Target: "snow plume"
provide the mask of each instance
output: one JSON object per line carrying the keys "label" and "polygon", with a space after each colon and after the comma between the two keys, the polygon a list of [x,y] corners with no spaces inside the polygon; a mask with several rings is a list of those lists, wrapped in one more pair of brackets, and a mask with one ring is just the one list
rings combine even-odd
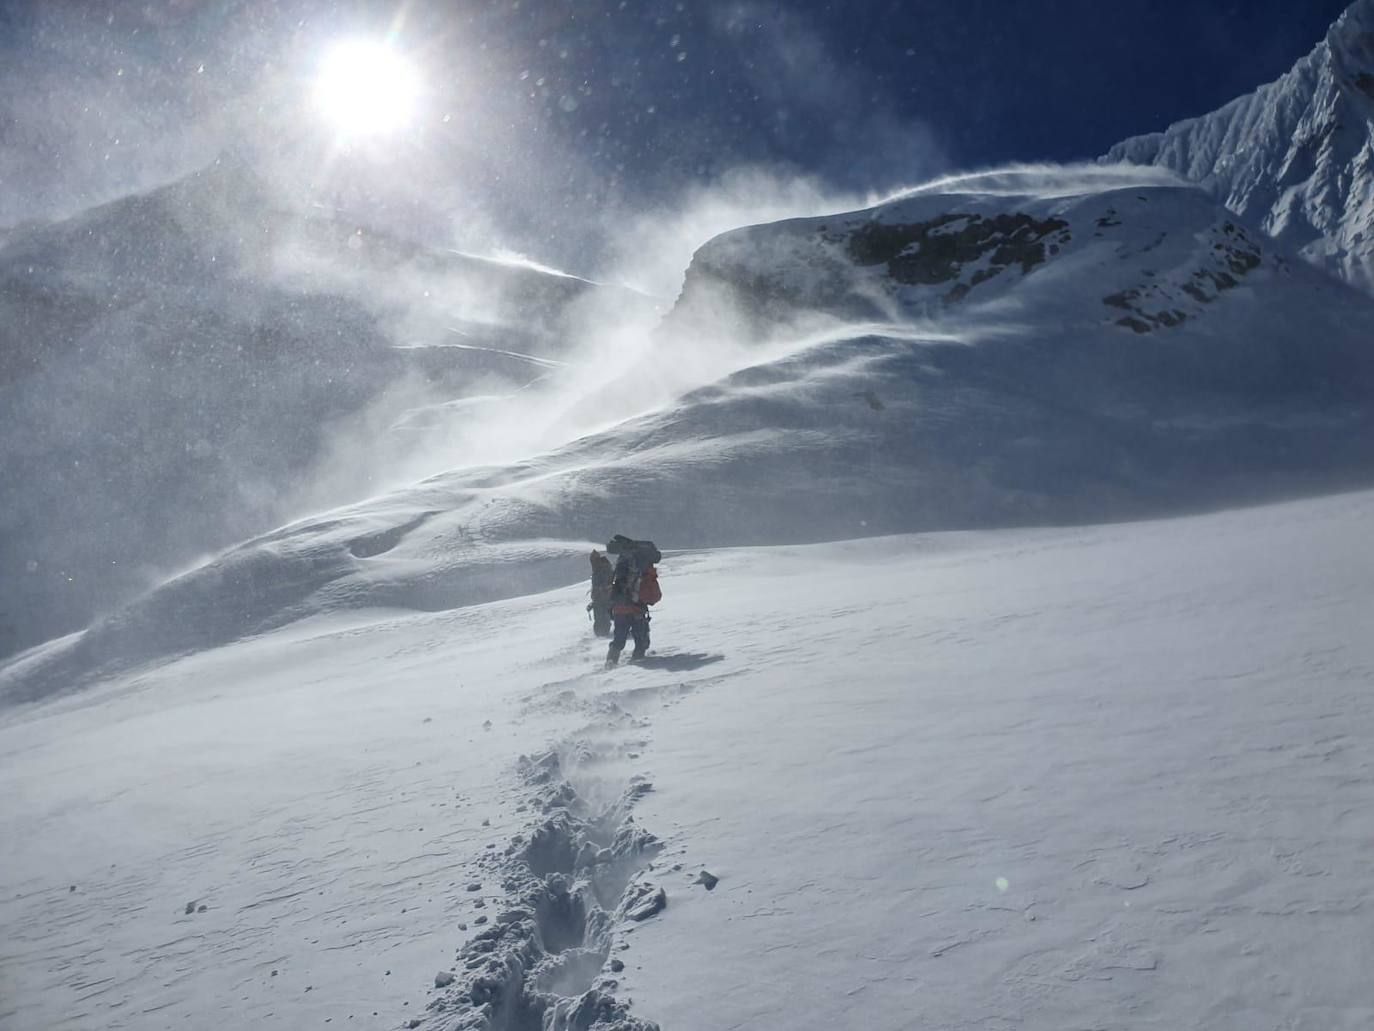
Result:
{"label": "snow plume", "polygon": [[525,269],[563,278],[581,279],[581,277],[546,264],[521,252],[499,246],[494,248],[490,254],[485,256],[485,260],[512,267]]}
{"label": "snow plume", "polygon": [[[1013,299],[984,301],[977,312],[951,317],[932,310],[919,319],[883,297],[872,297],[873,313],[856,321],[811,314],[773,320],[765,330],[751,314],[737,310],[738,296],[703,276],[694,278],[689,313],[679,303],[686,270],[702,246],[733,230],[751,225],[865,209],[892,198],[830,189],[818,178],[790,176],[783,170],[749,166],[688,190],[675,202],[624,219],[608,260],[585,279],[508,252],[495,253],[488,263],[580,289],[538,344],[522,336],[537,309],[505,303],[499,290],[483,294],[462,283],[394,277],[384,290],[416,302],[398,315],[397,346],[467,347],[495,362],[488,373],[465,384],[462,392],[443,396],[420,379],[397,383],[368,412],[339,424],[311,498],[315,505],[356,500],[458,468],[520,463],[670,405],[692,391],[721,381],[736,372],[848,338],[875,336],[914,341],[966,344],[1019,333],[1022,313]],[[963,194],[1057,198],[1124,188],[1180,184],[1168,171],[1121,166],[1037,164],[1009,166],[934,179],[892,195],[897,198]],[[472,324],[485,319],[486,338],[455,336],[422,346],[421,297]],[[479,313],[482,306],[505,311],[500,318]]]}
{"label": "snow plume", "polygon": [[[466,349],[484,369],[447,394],[417,376],[395,383],[364,412],[341,421],[332,430],[326,454],[292,505],[299,514],[355,500],[460,467],[518,462],[642,414],[743,368],[832,337],[839,329],[807,322],[779,327],[766,342],[732,307],[732,297],[693,300],[711,309],[709,331],[698,325],[688,333],[661,324],[676,300],[694,253],[713,238],[743,226],[863,207],[873,198],[829,189],[819,180],[758,167],[735,169],[712,183],[690,187],[677,201],[625,217],[609,248],[609,258],[584,278],[507,249],[493,249],[486,257],[456,250],[468,266],[441,276],[419,262],[406,263],[379,281],[362,267],[349,271],[331,257],[326,267],[295,252],[282,267],[294,275],[328,276],[391,307],[390,334],[394,347],[442,352]],[[531,285],[556,291],[563,304],[557,311],[523,302]],[[485,269],[524,277],[474,276]]]}
{"label": "snow plume", "polygon": [[871,202],[885,203],[913,196],[962,193],[995,196],[1030,196],[1044,198],[1066,197],[1136,187],[1196,186],[1174,173],[1164,168],[1121,164],[1104,165],[1086,162],[1066,164],[1044,163],[1013,164],[991,169],[955,173],[895,191]]}
{"label": "snow plume", "polygon": [[863,207],[869,200],[861,193],[834,190],[817,177],[789,174],[782,170],[755,166],[731,170],[712,182],[691,186],[676,201],[630,216],[611,246],[611,270],[599,278],[620,281],[670,303],[676,298],[692,256],[701,246],[720,234],[740,227]]}

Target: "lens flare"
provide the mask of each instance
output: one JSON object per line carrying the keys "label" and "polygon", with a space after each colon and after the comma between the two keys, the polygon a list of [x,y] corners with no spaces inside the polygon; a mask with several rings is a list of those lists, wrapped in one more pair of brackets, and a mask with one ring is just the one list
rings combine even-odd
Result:
{"label": "lens flare", "polygon": [[338,43],[323,55],[316,78],[313,93],[316,110],[342,134],[349,137],[374,136],[401,130],[411,123],[415,116],[420,93],[419,75],[415,67],[406,57],[383,41],[354,39]]}

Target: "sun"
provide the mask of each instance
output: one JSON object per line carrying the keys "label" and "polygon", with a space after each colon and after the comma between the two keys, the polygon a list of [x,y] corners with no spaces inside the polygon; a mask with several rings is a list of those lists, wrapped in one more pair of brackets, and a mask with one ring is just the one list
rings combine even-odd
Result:
{"label": "sun", "polygon": [[313,94],[316,110],[343,135],[349,137],[375,136],[404,129],[415,117],[420,91],[418,70],[407,58],[385,42],[366,39],[352,39],[337,43],[323,54],[315,81]]}

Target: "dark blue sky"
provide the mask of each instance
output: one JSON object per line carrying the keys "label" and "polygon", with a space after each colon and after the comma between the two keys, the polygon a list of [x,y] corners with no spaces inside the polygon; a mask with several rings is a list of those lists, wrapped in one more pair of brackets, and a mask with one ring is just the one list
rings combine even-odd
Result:
{"label": "dark blue sky", "polygon": [[889,135],[924,125],[950,162],[962,166],[1020,160],[1092,158],[1126,135],[1163,128],[1175,120],[1208,111],[1280,75],[1319,41],[1346,0],[1112,0],[866,0],[832,3],[700,3],[622,4],[615,0],[502,5],[473,19],[473,28],[496,39],[521,39],[535,70],[549,77],[552,98],[586,78],[599,88],[571,119],[549,118],[586,129],[610,122],[605,152],[646,173],[682,161],[715,165],[747,159],[784,160],[851,180],[894,174],[890,165],[870,169],[867,153],[901,152]]}
{"label": "dark blue sky", "polygon": [[1346,4],[1343,0],[860,0],[826,3],[749,0],[211,0],[0,0],[0,222],[79,207],[191,167],[237,136],[265,149],[309,149],[310,129],[283,113],[299,107],[311,56],[332,37],[395,27],[397,43],[421,61],[427,82],[427,119],[411,154],[373,182],[379,208],[395,210],[398,191],[475,226],[484,216],[525,243],[568,236],[575,221],[655,203],[744,164],[805,173],[838,190],[886,189],[941,171],[1022,160],[1091,158],[1122,138],[1209,110],[1280,75],[1316,44]]}
{"label": "dark blue sky", "polygon": [[976,163],[1043,158],[1060,160],[1099,155],[1122,136],[1161,129],[1177,119],[1206,112],[1280,75],[1316,44],[1346,5],[1346,0],[1248,0],[1228,2],[1201,0],[1031,0],[916,0],[861,5],[847,18],[840,3],[826,10],[836,52],[853,54],[905,115],[928,118],[957,163]]}

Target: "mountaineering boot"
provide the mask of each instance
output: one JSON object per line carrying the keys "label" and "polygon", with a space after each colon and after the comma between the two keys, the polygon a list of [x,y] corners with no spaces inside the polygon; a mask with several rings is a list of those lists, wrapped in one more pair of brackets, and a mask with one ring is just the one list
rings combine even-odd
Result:
{"label": "mountaineering boot", "polygon": [[630,660],[632,662],[637,662],[641,661],[646,657],[647,649],[635,649],[632,653]]}
{"label": "mountaineering boot", "polygon": [[608,651],[605,666],[608,669],[615,668],[618,664],[620,656],[620,651],[613,648]]}

